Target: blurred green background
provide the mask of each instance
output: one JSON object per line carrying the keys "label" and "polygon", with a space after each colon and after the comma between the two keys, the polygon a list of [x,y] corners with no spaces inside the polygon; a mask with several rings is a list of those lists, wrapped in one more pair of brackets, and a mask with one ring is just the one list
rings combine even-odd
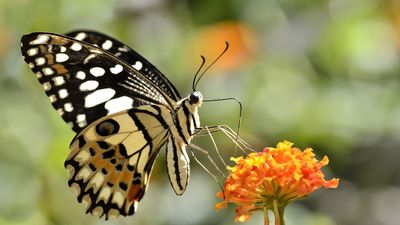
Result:
{"label": "blurred green background", "polygon": [[[159,155],[149,188],[135,216],[105,222],[86,214],[67,185],[66,173],[63,165],[73,133],[53,109],[34,75],[23,61],[19,49],[21,35],[35,31],[46,31],[64,33],[77,28],[89,28],[111,35],[137,50],[169,77],[183,96],[189,94],[193,76],[200,63],[200,54],[204,54],[209,62],[223,49],[225,39],[231,42],[231,48],[201,81],[198,88],[206,98],[233,97],[240,99],[244,106],[241,135],[257,149],[275,145],[278,141],[286,139],[303,149],[308,146],[314,148],[319,157],[328,155],[331,163],[325,170],[329,178],[338,176],[341,180],[338,190],[319,190],[308,198],[288,206],[286,216],[288,225],[400,225],[400,97],[400,2],[395,0],[224,0],[220,1],[124,0],[87,0],[83,1],[61,0],[0,0],[0,225],[105,224],[176,225],[233,224],[233,210],[214,211],[213,203],[221,201],[214,196],[220,187],[193,159],[191,181],[185,194],[178,198],[171,189],[165,170],[164,151]],[[204,125],[225,124],[236,128],[238,117],[238,106],[231,102],[205,103],[199,112]],[[233,153],[233,145],[224,135],[216,135],[219,149],[226,161]],[[216,154],[208,138],[199,138],[195,143]],[[263,224],[259,214],[246,224]],[[214,169],[204,160],[206,166]]]}

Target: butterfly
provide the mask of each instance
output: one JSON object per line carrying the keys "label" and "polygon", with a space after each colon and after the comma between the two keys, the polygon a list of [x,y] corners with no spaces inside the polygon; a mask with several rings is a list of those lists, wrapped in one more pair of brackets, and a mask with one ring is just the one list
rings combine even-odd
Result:
{"label": "butterfly", "polygon": [[183,98],[169,80],[155,67],[137,52],[111,37],[94,31],[78,30],[64,35],[42,32],[37,32],[24,35],[21,40],[21,51],[25,61],[36,75],[51,103],[63,119],[76,134],[70,145],[68,156],[64,164],[68,174],[68,185],[75,191],[78,201],[86,207],[86,212],[106,219],[114,217],[132,215],[137,209],[139,203],[146,191],[154,163],[162,147],[166,145],[166,160],[168,177],[173,189],[177,195],[183,195],[189,182],[190,162],[186,149],[200,125],[198,110],[203,101],[202,93],[193,89],[192,93]]}

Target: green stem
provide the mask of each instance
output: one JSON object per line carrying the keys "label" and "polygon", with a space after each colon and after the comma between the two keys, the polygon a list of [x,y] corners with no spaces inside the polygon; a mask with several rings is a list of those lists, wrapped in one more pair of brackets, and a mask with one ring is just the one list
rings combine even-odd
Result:
{"label": "green stem", "polygon": [[279,207],[279,212],[281,223],[281,225],[285,225],[284,214],[284,209],[286,208],[282,207]]}
{"label": "green stem", "polygon": [[264,207],[264,225],[269,225],[268,209],[267,207],[266,207]]}
{"label": "green stem", "polygon": [[274,214],[275,218],[275,225],[285,225],[284,216],[284,207],[279,207],[278,202],[278,201],[279,200],[275,199],[273,201]]}

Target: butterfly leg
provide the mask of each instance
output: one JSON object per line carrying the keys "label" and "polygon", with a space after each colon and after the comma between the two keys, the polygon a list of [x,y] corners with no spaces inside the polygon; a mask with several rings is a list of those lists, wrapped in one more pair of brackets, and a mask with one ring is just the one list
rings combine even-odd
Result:
{"label": "butterfly leg", "polygon": [[225,125],[216,125],[214,126],[207,126],[201,127],[197,129],[194,135],[197,136],[210,136],[211,133],[220,132],[224,133],[235,145],[235,153],[237,146],[244,154],[248,154],[247,150],[251,152],[252,152],[256,151],[251,147],[252,146],[238,136],[236,132],[232,130],[229,126]]}

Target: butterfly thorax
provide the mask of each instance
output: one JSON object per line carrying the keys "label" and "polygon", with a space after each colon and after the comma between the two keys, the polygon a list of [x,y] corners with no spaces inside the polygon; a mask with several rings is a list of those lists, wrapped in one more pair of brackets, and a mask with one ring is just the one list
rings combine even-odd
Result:
{"label": "butterfly thorax", "polygon": [[178,138],[181,142],[181,143],[186,145],[190,143],[191,140],[196,129],[200,127],[200,122],[198,113],[198,109],[201,105],[203,100],[201,92],[195,91],[189,95],[185,98],[179,101],[175,109],[172,113],[172,116],[174,120],[174,124],[177,124],[176,129],[171,128],[172,135]]}

